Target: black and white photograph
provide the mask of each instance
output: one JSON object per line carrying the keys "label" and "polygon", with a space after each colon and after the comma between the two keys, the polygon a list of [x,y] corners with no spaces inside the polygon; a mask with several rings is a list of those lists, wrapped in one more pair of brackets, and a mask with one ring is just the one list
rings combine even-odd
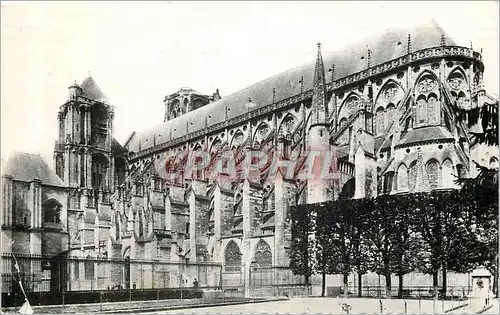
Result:
{"label": "black and white photograph", "polygon": [[488,314],[499,314],[499,137],[498,130],[499,68],[499,1],[1,1],[1,143],[1,258],[1,314]]}

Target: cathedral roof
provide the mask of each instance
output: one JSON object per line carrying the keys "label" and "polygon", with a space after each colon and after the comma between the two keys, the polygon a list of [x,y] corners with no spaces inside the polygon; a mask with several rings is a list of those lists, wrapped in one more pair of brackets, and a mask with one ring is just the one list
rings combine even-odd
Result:
{"label": "cathedral roof", "polygon": [[398,147],[402,146],[406,146],[411,144],[420,142],[425,141],[442,140],[446,140],[446,139],[450,140],[455,139],[449,130],[442,126],[428,126],[426,127],[422,127],[414,129],[405,134],[402,138],[397,145]]}
{"label": "cathedral roof", "polygon": [[[187,113],[174,119],[155,126],[148,130],[135,134],[128,145],[129,151],[137,152],[171,140],[245,113],[250,110],[246,107],[249,97],[255,105],[252,111],[273,102],[273,88],[275,103],[301,92],[301,77],[303,77],[304,91],[312,89],[315,61],[304,64],[261,81],[221,99]],[[335,66],[335,75],[337,79],[362,71],[367,67],[366,56],[369,48],[371,52],[371,65],[375,65],[383,63],[407,54],[407,47],[408,35],[411,35],[411,45],[413,51],[441,45],[441,35],[445,35],[445,45],[456,45],[435,22],[431,20],[409,27],[396,28],[384,31],[380,36],[371,36],[365,40],[358,42],[338,51],[332,52],[323,52],[323,61],[326,67]]]}
{"label": "cathedral roof", "polygon": [[110,105],[108,104],[110,104],[109,100],[104,94],[98,86],[93,78],[90,76],[83,80],[80,86],[83,91],[84,95],[90,99]]}
{"label": "cathedral roof", "polygon": [[39,179],[43,182],[41,184],[64,187],[65,186],[63,182],[42,158],[40,155],[21,152],[14,152],[9,158],[6,164],[4,174],[12,176],[14,180],[29,182],[33,181],[35,179]]}

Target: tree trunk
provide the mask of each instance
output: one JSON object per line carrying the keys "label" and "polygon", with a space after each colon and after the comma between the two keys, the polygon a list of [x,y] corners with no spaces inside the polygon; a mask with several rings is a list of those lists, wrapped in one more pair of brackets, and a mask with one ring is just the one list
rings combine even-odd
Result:
{"label": "tree trunk", "polygon": [[358,273],[358,297],[361,297],[362,295],[362,275],[363,275],[362,273]]}
{"label": "tree trunk", "polygon": [[306,275],[304,275],[304,279],[307,295],[308,296],[310,296],[312,293],[310,289],[309,291],[309,286],[310,276]]}
{"label": "tree trunk", "polygon": [[322,289],[321,296],[323,297],[325,296],[326,286],[326,273],[324,272],[322,272]]}
{"label": "tree trunk", "polygon": [[403,298],[403,287],[404,289],[403,282],[403,274],[399,274],[398,277],[398,296],[399,298]]}
{"label": "tree trunk", "polygon": [[442,286],[442,298],[445,299],[446,299],[447,285],[447,272],[446,265],[443,265],[442,274],[442,279],[443,283]]}
{"label": "tree trunk", "polygon": [[437,299],[438,297],[438,271],[434,271],[436,272],[433,272],[433,283],[434,295],[434,299]]}
{"label": "tree trunk", "polygon": [[349,274],[348,273],[344,273],[343,276],[343,283],[344,297],[347,298],[348,298],[348,278]]}
{"label": "tree trunk", "polygon": [[493,273],[493,283],[492,292],[496,298],[497,295],[498,285],[498,273],[496,271],[496,267]]}
{"label": "tree trunk", "polygon": [[386,283],[386,297],[387,299],[391,299],[392,284],[391,281],[391,275],[390,273],[386,273],[385,275]]}

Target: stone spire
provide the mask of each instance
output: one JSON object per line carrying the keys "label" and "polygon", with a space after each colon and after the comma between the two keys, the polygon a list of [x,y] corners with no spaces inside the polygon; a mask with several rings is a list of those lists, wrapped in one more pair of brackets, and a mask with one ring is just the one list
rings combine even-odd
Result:
{"label": "stone spire", "polygon": [[315,68],[314,79],[313,84],[312,107],[312,112],[311,121],[312,125],[317,124],[325,124],[327,121],[327,111],[326,88],[326,83],[325,72],[321,52],[321,45],[322,44],[318,43],[318,50]]}

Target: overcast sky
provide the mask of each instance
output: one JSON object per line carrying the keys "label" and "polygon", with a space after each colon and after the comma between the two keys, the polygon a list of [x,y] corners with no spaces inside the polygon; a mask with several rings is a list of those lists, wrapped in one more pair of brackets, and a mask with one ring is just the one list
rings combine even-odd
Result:
{"label": "overcast sky", "polygon": [[498,95],[499,78],[498,49],[498,2],[475,1],[432,2],[234,2],[88,2],[18,3],[1,1],[1,155],[3,161],[13,151],[24,151],[41,154],[51,164],[53,146],[57,133],[57,111],[67,97],[68,88],[75,80],[79,83],[90,73],[115,107],[115,138],[122,143],[132,131],[140,131],[163,121],[163,100],[165,95],[175,92],[181,87],[190,87],[202,93],[211,94],[218,88],[223,97],[258,81],[300,64],[314,60],[317,41],[321,42],[323,51],[332,51],[393,26],[431,17],[459,44],[469,47],[471,40],[475,51],[482,48],[485,67],[485,84],[488,92]]}

